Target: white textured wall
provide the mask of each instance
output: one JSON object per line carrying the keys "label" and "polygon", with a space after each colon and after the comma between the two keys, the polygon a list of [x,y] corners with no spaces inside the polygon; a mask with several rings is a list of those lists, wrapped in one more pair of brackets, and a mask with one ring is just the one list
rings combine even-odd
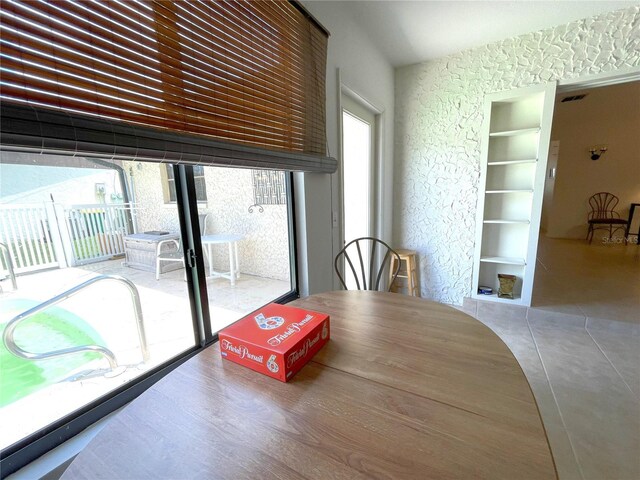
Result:
{"label": "white textured wall", "polygon": [[458,305],[471,292],[475,217],[480,167],[480,131],[483,119],[482,108],[485,94],[562,79],[573,78],[640,65],[640,7],[633,7],[550,29],[508,39],[437,60],[396,70],[395,129],[394,244],[419,251],[420,278],[423,297]]}
{"label": "white textured wall", "polygon": [[132,176],[134,194],[130,201],[135,202],[135,213],[137,228],[139,232],[155,230],[163,230],[174,232],[180,231],[178,214],[176,204],[165,204],[163,194],[160,168],[166,168],[162,164],[141,162],[124,162],[125,171]]}
{"label": "white textured wall", "polygon": [[[288,281],[289,277],[289,261],[287,209],[286,205],[265,205],[263,214],[256,209],[251,214],[248,209],[254,202],[251,170],[207,167],[205,171],[207,194],[207,204],[199,204],[198,213],[211,213],[207,225],[207,234],[239,234],[245,237],[238,244],[239,261],[241,273]],[[164,204],[160,170],[164,165],[149,163],[127,162],[126,170],[133,172],[138,231],[158,230],[179,231],[179,221],[176,204]],[[226,245],[216,245],[214,249],[214,267],[220,271],[229,271],[229,259]]]}

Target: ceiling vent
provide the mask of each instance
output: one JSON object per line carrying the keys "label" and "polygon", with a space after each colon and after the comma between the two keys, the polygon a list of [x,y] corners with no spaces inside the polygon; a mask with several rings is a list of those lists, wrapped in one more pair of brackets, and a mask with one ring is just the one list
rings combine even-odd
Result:
{"label": "ceiling vent", "polygon": [[562,103],[567,102],[576,101],[584,99],[587,95],[588,94],[582,94],[578,95],[564,97],[561,101]]}

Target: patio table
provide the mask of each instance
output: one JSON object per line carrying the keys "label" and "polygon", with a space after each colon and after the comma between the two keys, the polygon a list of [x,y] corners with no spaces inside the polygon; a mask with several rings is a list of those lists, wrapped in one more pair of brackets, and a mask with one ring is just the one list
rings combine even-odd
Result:
{"label": "patio table", "polygon": [[[237,242],[243,239],[243,236],[231,234],[215,234],[211,235],[206,235],[201,237],[203,247],[206,247],[209,269],[209,277],[222,277],[230,280],[231,285],[235,285],[235,280],[240,278],[238,255]],[[217,244],[228,244],[229,264],[229,272],[219,272],[214,270],[213,263],[213,245]]]}

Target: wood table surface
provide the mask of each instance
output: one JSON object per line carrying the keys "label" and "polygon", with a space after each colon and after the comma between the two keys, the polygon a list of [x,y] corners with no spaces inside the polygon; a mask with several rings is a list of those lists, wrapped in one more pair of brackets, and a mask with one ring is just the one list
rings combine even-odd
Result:
{"label": "wood table surface", "polygon": [[530,386],[512,353],[492,331],[468,315],[444,305],[400,294],[373,292],[343,291],[320,294],[295,301],[292,305],[328,313],[331,317],[331,340],[290,382],[285,384],[222,359],[217,344],[205,349],[158,382],[116,415],[71,464],[62,478],[115,479],[143,478],[270,479],[361,479],[366,478],[403,479],[537,479],[558,478],[547,439]]}

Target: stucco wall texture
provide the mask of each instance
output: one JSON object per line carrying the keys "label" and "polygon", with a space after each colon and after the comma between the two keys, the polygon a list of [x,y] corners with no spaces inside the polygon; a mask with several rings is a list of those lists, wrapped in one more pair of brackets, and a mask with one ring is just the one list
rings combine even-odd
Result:
{"label": "stucco wall texture", "polygon": [[[241,273],[285,281],[289,281],[289,250],[287,212],[287,205],[265,205],[262,212],[255,207],[251,213],[248,208],[254,204],[252,170],[211,167],[205,167],[205,176],[207,195],[207,202],[198,204],[198,214],[210,214],[207,222],[207,234],[236,234],[245,237],[238,243],[239,263]],[[165,203],[163,194],[161,170],[165,165],[153,163],[128,162],[127,169],[132,175],[135,194],[135,214],[139,231],[160,230],[179,232],[179,222],[176,204]],[[229,260],[227,246],[223,244],[214,247],[214,268],[219,271],[229,271]]]}

